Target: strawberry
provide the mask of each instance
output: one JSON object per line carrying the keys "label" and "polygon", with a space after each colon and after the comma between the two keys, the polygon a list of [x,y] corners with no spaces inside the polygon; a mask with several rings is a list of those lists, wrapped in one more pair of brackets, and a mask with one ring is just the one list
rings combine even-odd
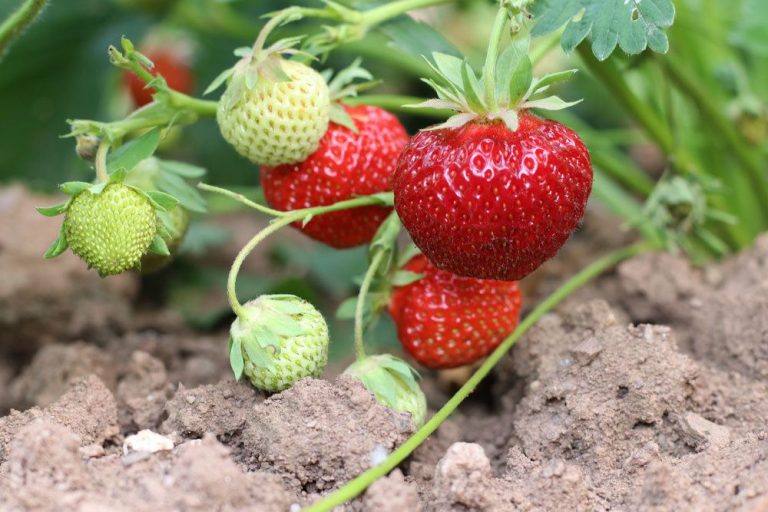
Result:
{"label": "strawberry", "polygon": [[287,389],[304,377],[319,377],[327,363],[329,336],[327,325],[321,313],[309,303],[298,297],[290,295],[267,295],[246,303],[238,317],[233,323],[230,330],[230,362],[238,380],[244,373],[254,386],[265,391],[275,392]]}
{"label": "strawberry", "polygon": [[[377,106],[342,106],[357,128],[357,132],[339,124],[331,122],[316,151],[303,162],[272,167],[261,167],[261,184],[268,203],[274,208],[285,211],[332,204],[355,197],[391,190],[392,173],[399,154],[408,139],[407,133],[395,116]],[[295,227],[310,237],[338,249],[352,247],[370,242],[379,226],[390,213],[391,208],[370,206],[356,209],[329,213],[315,217],[308,224],[294,223]]]}
{"label": "strawberry", "polygon": [[[150,73],[156,76],[160,75],[164,77],[168,86],[172,89],[187,94],[191,93],[194,88],[194,76],[186,60],[181,57],[178,52],[160,47],[144,50],[144,54],[155,64]],[[154,91],[151,87],[147,87],[144,81],[133,73],[126,71],[123,74],[123,81],[130,92],[131,96],[136,107],[141,107],[153,101],[152,95]]]}
{"label": "strawberry", "polygon": [[455,367],[472,363],[492,352],[517,326],[522,302],[521,294],[517,282],[486,280],[463,277],[438,269],[423,255],[417,255],[404,266],[405,270],[423,275],[423,277],[407,285],[394,288],[389,303],[389,311],[396,324],[398,337],[405,351],[426,367],[438,369]]}
{"label": "strawberry", "polygon": [[464,276],[484,279],[515,280],[523,278],[556,253],[575,229],[583,216],[592,185],[592,172],[589,154],[578,135],[560,123],[540,119],[528,111],[532,108],[557,110],[572,105],[555,96],[542,96],[552,84],[570,76],[573,71],[565,71],[533,80],[527,52],[528,40],[521,40],[509,46],[499,57],[495,69],[499,75],[477,77],[467,62],[448,55],[434,54],[436,80],[427,80],[436,90],[440,98],[422,103],[422,107],[454,109],[459,113],[440,125],[429,128],[413,137],[400,156],[393,182],[396,211],[419,249],[439,268]]}
{"label": "strawberry", "polygon": [[368,356],[355,362],[344,371],[345,374],[361,381],[380,403],[394,410],[410,414],[417,429],[423,425],[426,418],[427,409],[426,398],[418,383],[418,375],[407,363],[389,354]]}
{"label": "strawberry", "polygon": [[271,47],[263,50],[259,48],[243,57],[233,69],[224,72],[209,88],[209,92],[223,80],[228,80],[228,87],[219,102],[217,110],[217,121],[223,138],[234,147],[237,152],[259,165],[278,165],[299,162],[305,159],[316,150],[328,126],[330,113],[330,92],[325,80],[318,72],[301,63],[282,59],[279,54],[289,50],[285,47],[289,44],[279,41]]}
{"label": "strawberry", "polygon": [[142,257],[149,251],[157,232],[157,218],[155,209],[147,197],[129,186],[119,183],[110,183],[100,193],[84,190],[76,194],[66,208],[63,231],[66,244],[91,267],[97,270],[101,277],[120,273],[138,267]]}

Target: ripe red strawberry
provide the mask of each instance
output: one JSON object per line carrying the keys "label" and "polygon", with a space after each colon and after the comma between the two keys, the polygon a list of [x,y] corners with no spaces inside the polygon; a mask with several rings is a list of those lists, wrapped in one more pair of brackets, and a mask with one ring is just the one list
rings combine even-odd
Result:
{"label": "ripe red strawberry", "polygon": [[445,128],[417,133],[402,152],[394,178],[395,207],[404,225],[421,251],[439,268],[461,275],[485,279],[520,280],[554,255],[567,240],[582,218],[591,189],[592,173],[589,153],[581,140],[573,131],[554,121],[544,120],[522,111],[517,130],[512,132],[503,122],[470,122],[457,128]]}
{"label": "ripe red strawberry", "polygon": [[[274,208],[285,211],[332,204],[355,197],[391,190],[392,177],[398,156],[408,139],[407,133],[395,116],[377,107],[360,105],[343,107],[358,127],[358,133],[336,123],[331,122],[316,151],[303,162],[272,167],[261,167],[261,183],[267,202]],[[386,207],[371,206],[329,213],[315,217],[303,227],[298,223],[293,225],[310,237],[335,248],[346,248],[368,243],[392,209]]]}
{"label": "ripe red strawberry", "polygon": [[[187,62],[174,51],[157,48],[143,52],[154,64],[154,68],[150,71],[154,75],[162,75],[170,88],[186,94],[192,93],[194,86],[194,77]],[[126,71],[123,75],[123,79],[130,92],[135,105],[141,107],[151,102],[154,89],[146,87],[146,83],[133,73]]]}
{"label": "ripe red strawberry", "polygon": [[463,277],[438,269],[423,255],[418,255],[407,263],[403,269],[425,275],[424,277],[405,286],[395,288],[389,301],[389,310],[397,327],[398,337],[405,351],[423,365],[430,368],[450,368],[472,363],[492,352],[517,326],[522,302],[521,294],[517,282],[486,280]]}

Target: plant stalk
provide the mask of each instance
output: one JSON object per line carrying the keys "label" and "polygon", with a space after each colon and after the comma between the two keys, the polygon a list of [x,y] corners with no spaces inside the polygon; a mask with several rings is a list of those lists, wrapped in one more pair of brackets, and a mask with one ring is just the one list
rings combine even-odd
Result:
{"label": "plant stalk", "polygon": [[374,277],[386,254],[384,251],[377,251],[368,268],[360,288],[356,304],[354,324],[354,342],[356,357],[357,361],[362,361],[366,356],[364,346],[364,322],[365,300]]}
{"label": "plant stalk", "polygon": [[498,108],[498,104],[495,91],[496,81],[495,73],[499,50],[500,45],[509,16],[508,9],[502,5],[498,9],[490,36],[483,73],[485,89],[485,98],[486,106],[490,112],[495,112]]}
{"label": "plant stalk", "polygon": [[20,34],[26,30],[42,11],[48,0],[25,0],[0,26],[0,58],[10,45]]}
{"label": "plant stalk", "polygon": [[423,426],[388,457],[383,463],[368,470],[346,484],[346,485],[317,502],[304,509],[305,512],[327,512],[361,494],[365,489],[379,478],[387,474],[407,457],[450,416],[525,332],[529,330],[537,321],[581,286],[622,261],[654,248],[652,244],[642,243],[621,249],[599,259],[583,269],[542,302],[523,320],[512,334],[506,338],[450,400]]}
{"label": "plant stalk", "polygon": [[99,145],[95,158],[95,168],[97,180],[100,182],[105,183],[109,181],[109,177],[106,162],[107,155],[111,144],[106,140],[102,140]]}

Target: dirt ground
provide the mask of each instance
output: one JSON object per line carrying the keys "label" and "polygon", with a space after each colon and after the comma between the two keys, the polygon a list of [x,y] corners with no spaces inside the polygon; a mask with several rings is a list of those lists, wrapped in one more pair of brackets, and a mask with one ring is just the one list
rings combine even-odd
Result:
{"label": "dirt ground", "polygon": [[[733,260],[695,270],[682,257],[654,253],[635,258],[576,294],[531,330],[470,400],[400,467],[342,510],[355,511],[680,511],[768,511],[768,236]],[[414,431],[409,417],[381,406],[359,383],[344,378],[306,379],[290,390],[267,397],[245,384],[232,382],[225,355],[226,335],[195,333],[171,312],[136,310],[138,280],[132,276],[101,280],[70,254],[46,263],[39,257],[56,234],[56,226],[31,208],[51,201],[13,187],[0,190],[0,216],[14,222],[0,222],[0,415],[0,505],[2,511],[293,511],[334,489],[381,459]],[[557,259],[526,283],[530,298],[551,289],[567,270],[579,266],[610,243],[581,232]],[[170,449],[123,449],[126,438],[146,428],[165,437]],[[448,396],[444,378],[427,373],[424,384],[434,408]]]}

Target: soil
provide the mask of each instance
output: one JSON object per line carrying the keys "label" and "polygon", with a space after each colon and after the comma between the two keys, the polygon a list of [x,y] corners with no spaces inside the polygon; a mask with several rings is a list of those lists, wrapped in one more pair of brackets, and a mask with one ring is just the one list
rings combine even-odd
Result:
{"label": "soil", "polygon": [[[580,291],[531,330],[495,370],[491,378],[400,467],[341,510],[383,512],[395,511],[622,510],[765,511],[768,504],[768,235],[736,258],[701,269],[691,267],[683,257],[653,253],[635,258]],[[360,383],[345,378],[305,379],[289,390],[268,397],[231,378],[224,352],[226,334],[193,332],[172,312],[143,309],[136,301],[140,282],[132,275],[102,281],[69,254],[48,262],[39,257],[56,235],[56,223],[37,215],[31,207],[55,202],[15,187],[0,189],[0,214],[15,221],[0,223],[0,415],[0,503],[0,511],[297,510],[370,467],[405,440],[415,430],[409,416],[381,407]],[[586,231],[573,239],[561,255],[525,284],[530,303],[615,240],[601,240]],[[169,438],[174,449],[153,452],[123,450],[126,437],[146,429]],[[432,407],[439,407],[463,372],[447,375],[427,374],[423,383]]]}

